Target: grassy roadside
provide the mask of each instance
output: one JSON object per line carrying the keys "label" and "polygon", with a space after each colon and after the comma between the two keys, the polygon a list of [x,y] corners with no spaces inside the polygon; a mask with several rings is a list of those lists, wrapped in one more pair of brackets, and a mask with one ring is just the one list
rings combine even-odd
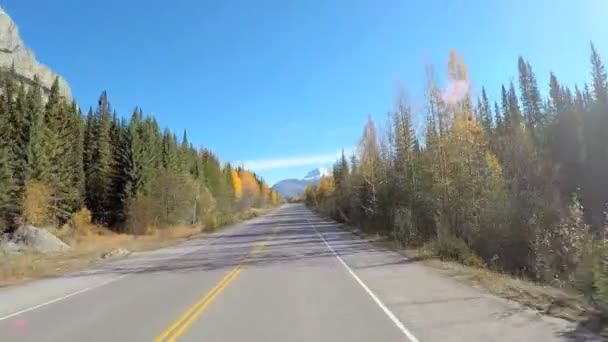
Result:
{"label": "grassy roadside", "polygon": [[157,249],[177,244],[202,233],[206,233],[229,226],[233,224],[257,217],[270,212],[272,208],[250,209],[241,213],[225,225],[211,229],[191,226],[175,226],[152,230],[149,234],[143,235],[118,234],[104,228],[94,226],[79,230],[73,229],[52,231],[57,236],[72,247],[70,251],[63,253],[52,254],[30,253],[0,254],[0,287],[18,284],[37,279],[54,276],[68,272],[86,268],[100,262],[101,255],[115,248],[124,248],[132,252],[138,252]]}
{"label": "grassy roadside", "polygon": [[449,277],[461,282],[486,291],[499,297],[514,301],[544,314],[574,322],[578,322],[580,327],[590,332],[597,333],[604,331],[608,325],[608,319],[592,306],[585,297],[573,291],[536,283],[526,279],[496,272],[483,267],[476,267],[466,266],[454,261],[442,260],[431,250],[422,248],[416,249],[401,249],[391,238],[375,234],[371,235],[357,229],[342,225],[343,228],[379,247],[383,247],[400,254],[411,260],[417,261]]}

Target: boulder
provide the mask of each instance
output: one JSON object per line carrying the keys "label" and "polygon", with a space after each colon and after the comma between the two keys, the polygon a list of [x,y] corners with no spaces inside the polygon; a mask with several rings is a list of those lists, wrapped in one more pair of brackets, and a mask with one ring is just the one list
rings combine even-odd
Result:
{"label": "boulder", "polygon": [[61,252],[69,250],[70,246],[51,233],[46,230],[27,225],[18,228],[14,231],[12,233],[6,234],[0,239],[0,250],[7,252],[12,252],[31,251],[43,253]]}
{"label": "boulder", "polygon": [[124,248],[115,248],[111,250],[103,254],[102,253],[101,259],[111,259],[115,258],[124,257],[130,255],[131,253],[130,251]]}

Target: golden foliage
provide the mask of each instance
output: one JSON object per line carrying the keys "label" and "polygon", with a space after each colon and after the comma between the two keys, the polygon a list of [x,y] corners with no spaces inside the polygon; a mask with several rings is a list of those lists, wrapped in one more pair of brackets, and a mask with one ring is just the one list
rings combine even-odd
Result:
{"label": "golden foliage", "polygon": [[242,169],[239,173],[239,177],[241,181],[242,187],[242,198],[246,205],[249,206],[253,204],[257,199],[260,193],[260,188],[256,179],[252,173]]}
{"label": "golden foliage", "polygon": [[83,208],[73,214],[70,220],[71,226],[77,231],[81,233],[87,233],[91,226],[91,222],[92,218],[91,213],[87,208]]}
{"label": "golden foliage", "polygon": [[260,194],[262,201],[270,201],[271,199],[271,190],[265,181],[262,181],[261,185],[260,186]]}
{"label": "golden foliage", "polygon": [[277,205],[279,201],[278,195],[276,191],[272,190],[270,194],[271,198],[271,201],[272,205]]}
{"label": "golden foliage", "polygon": [[28,181],[26,185],[23,197],[23,215],[26,223],[34,225],[43,225],[49,223],[50,219],[50,212],[53,194],[51,189],[44,183],[37,181]]}
{"label": "golden foliage", "polygon": [[242,183],[240,178],[236,170],[231,170],[230,175],[231,180],[235,198],[236,200],[240,200],[242,197],[243,192]]}
{"label": "golden foliage", "polygon": [[325,176],[327,177],[322,177],[317,186],[316,190],[317,194],[316,194],[318,198],[325,198],[332,194],[334,189],[333,183],[333,179],[330,177]]}

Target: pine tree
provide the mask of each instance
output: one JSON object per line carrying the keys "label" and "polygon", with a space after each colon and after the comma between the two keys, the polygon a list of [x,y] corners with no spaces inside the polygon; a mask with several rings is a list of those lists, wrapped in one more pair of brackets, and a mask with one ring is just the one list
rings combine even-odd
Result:
{"label": "pine tree", "polygon": [[69,198],[71,210],[76,211],[84,205],[85,187],[84,148],[84,122],[82,113],[74,101],[68,109],[69,113],[68,124],[70,131],[69,137],[72,142],[69,146],[68,166],[70,177],[69,186],[70,184]]}
{"label": "pine tree", "polygon": [[113,120],[110,137],[112,142],[112,158],[109,201],[108,206],[109,215],[108,224],[114,225],[125,221],[127,217],[126,206],[133,192],[132,189],[133,184],[132,179],[134,171],[133,163],[133,159],[131,155],[132,150],[130,144],[132,140],[130,136],[127,124],[124,120],[120,120],[115,116]]}
{"label": "pine tree", "polygon": [[165,130],[162,137],[162,166],[169,170],[177,170],[179,162],[178,161],[176,140],[174,134],[170,130],[166,129]]}
{"label": "pine tree", "polygon": [[526,124],[529,131],[536,140],[540,132],[536,132],[544,125],[544,119],[541,110],[542,105],[540,93],[534,73],[531,68],[530,64],[521,57],[520,56],[518,61],[519,77],[519,83],[523,109],[525,114]]}
{"label": "pine tree", "polygon": [[32,180],[43,181],[48,179],[48,175],[50,167],[50,157],[46,152],[45,138],[50,134],[44,120],[44,108],[41,89],[38,83],[35,83],[33,87],[28,91],[26,101],[26,121],[30,123],[27,151],[27,169],[26,180]]}
{"label": "pine tree", "polygon": [[89,175],[87,190],[88,207],[92,211],[95,221],[102,223],[107,223],[110,214],[108,211],[111,187],[112,163],[112,154],[110,133],[112,125],[111,107],[105,90],[101,95],[98,103],[98,107],[94,115],[93,126],[91,132],[91,139],[94,143],[92,145]]}
{"label": "pine tree", "polygon": [[596,103],[601,106],[608,106],[608,77],[605,68],[597,51],[593,43],[591,43],[591,61],[592,69],[591,73],[592,79],[593,96]]}
{"label": "pine tree", "polygon": [[478,109],[480,122],[486,133],[489,137],[492,133],[493,125],[493,120],[490,106],[488,98],[486,92],[485,87],[482,87],[482,93],[481,98],[479,101]]}
{"label": "pine tree", "polygon": [[7,228],[6,225],[11,224],[16,214],[19,210],[19,204],[17,195],[18,187],[13,177],[14,159],[10,145],[11,124],[9,120],[10,116],[7,111],[11,107],[10,94],[6,91],[11,89],[7,87],[8,82],[5,82],[3,92],[0,96],[0,221],[0,230]]}
{"label": "pine tree", "polygon": [[520,128],[522,121],[522,116],[517,95],[516,93],[514,84],[511,82],[508,94],[508,116],[510,120],[509,126],[512,128]]}
{"label": "pine tree", "polygon": [[501,131],[503,127],[503,117],[502,117],[500,109],[497,102],[494,102],[494,120],[497,132],[501,132]]}
{"label": "pine tree", "polygon": [[[14,214],[18,207],[14,194],[17,187],[16,187],[15,182],[12,176],[12,168],[10,164],[11,159],[10,152],[2,140],[0,140],[1,145],[0,150],[0,220],[5,222],[0,222],[0,231],[7,227],[5,225],[10,224]],[[2,123],[0,121],[0,127],[2,127]]]}
{"label": "pine tree", "polygon": [[509,97],[506,89],[504,85],[502,85],[501,88],[501,111],[505,127],[510,127],[512,124],[512,119],[510,115],[511,114],[510,110]]}
{"label": "pine tree", "polygon": [[608,144],[606,144],[605,132],[608,130],[608,78],[603,64],[593,44],[591,44],[591,63],[592,87],[590,109],[584,132],[585,134],[586,161],[585,165],[587,185],[586,186],[586,192],[583,196],[587,211],[591,213],[591,222],[598,237],[604,220],[604,214],[605,204],[608,200],[608,178],[605,177],[606,170],[608,170]]}
{"label": "pine tree", "polygon": [[[27,108],[26,90],[22,82],[16,92],[14,100],[12,100],[3,107],[9,110],[8,119],[10,125],[8,132],[11,143],[11,154],[13,158],[13,177],[17,191],[17,197],[21,198],[24,190],[28,172],[28,152],[31,123],[27,121],[28,117],[26,116]],[[9,91],[10,96],[12,96]]]}
{"label": "pine tree", "polygon": [[71,181],[70,166],[70,151],[73,146],[73,137],[70,131],[70,121],[68,111],[68,107],[61,95],[58,78],[56,78],[51,88],[44,112],[44,122],[47,127],[45,141],[45,149],[50,158],[48,177],[45,183],[51,190],[53,195],[51,216],[61,220],[67,220],[72,209],[73,198],[75,198],[73,185]]}

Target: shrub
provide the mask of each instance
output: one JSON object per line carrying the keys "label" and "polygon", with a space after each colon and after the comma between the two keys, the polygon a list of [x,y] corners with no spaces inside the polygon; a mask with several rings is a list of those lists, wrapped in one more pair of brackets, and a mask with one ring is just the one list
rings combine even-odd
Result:
{"label": "shrub", "polygon": [[536,235],[533,245],[535,257],[535,272],[541,280],[557,283],[561,288],[574,272],[581,260],[581,255],[584,251],[584,241],[591,241],[591,236],[590,227],[584,222],[583,209],[579,201],[574,197],[571,204],[561,218],[557,224],[546,226],[541,226]]}
{"label": "shrub", "polygon": [[51,222],[51,216],[50,218],[53,195],[52,190],[44,183],[37,181],[28,181],[25,187],[22,204],[23,208],[23,215],[25,223],[37,226],[45,225]]}
{"label": "shrub", "polygon": [[146,234],[150,228],[156,225],[156,213],[158,210],[158,205],[154,200],[146,196],[139,196],[129,200],[127,206],[128,210],[126,224],[126,231],[131,234],[140,235]]}
{"label": "shrub", "polygon": [[72,214],[70,221],[70,225],[77,231],[81,233],[87,233],[91,225],[92,217],[91,212],[87,208],[83,208],[78,211]]}
{"label": "shrub", "polygon": [[206,231],[211,231],[216,230],[214,229],[218,227],[218,220],[216,216],[214,215],[210,215],[206,217],[203,222],[203,230]]}
{"label": "shrub", "polygon": [[404,246],[410,245],[419,240],[416,228],[413,222],[412,211],[408,208],[399,206],[395,211],[392,234],[394,239],[399,245]]}
{"label": "shrub", "polygon": [[[196,203],[196,216],[195,220],[198,222],[202,222],[205,227],[210,224],[212,220],[215,220],[217,203],[210,191],[205,186],[201,186]],[[212,224],[215,226],[215,223]]]}
{"label": "shrub", "polygon": [[157,201],[158,209],[157,213],[160,224],[166,225],[170,225],[186,223],[192,223],[197,205],[197,199],[200,190],[197,182],[187,175],[178,173],[167,169],[160,169],[152,186],[153,192],[149,195]]}
{"label": "shrub", "polygon": [[452,235],[442,229],[439,233],[435,246],[437,255],[443,260],[447,259],[450,260],[454,260],[468,266],[478,267],[482,267],[485,265],[482,261],[472,250],[465,241]]}

